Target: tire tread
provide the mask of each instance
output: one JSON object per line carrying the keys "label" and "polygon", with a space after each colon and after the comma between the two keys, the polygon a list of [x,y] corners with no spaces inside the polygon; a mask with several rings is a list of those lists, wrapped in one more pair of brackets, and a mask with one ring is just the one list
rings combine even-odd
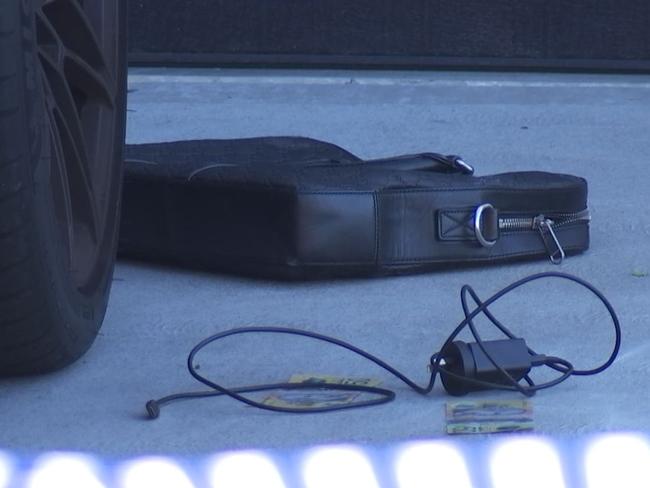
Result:
{"label": "tire tread", "polygon": [[[29,278],[33,273],[34,249],[28,245],[29,239],[27,231],[31,221],[24,209],[23,203],[26,199],[26,185],[23,167],[28,156],[26,147],[16,153],[13,146],[10,153],[0,145],[0,171],[2,175],[0,182],[0,217],[3,224],[0,228],[0,351],[0,374],[30,372],[49,369],[53,363],[54,356],[62,353],[56,351],[56,336],[53,330],[42,325],[47,321],[43,300],[36,296]],[[3,10],[2,28],[0,32],[0,94],[9,104],[5,107],[0,99],[0,127],[10,127],[19,126],[22,115],[21,106],[14,101],[20,94],[21,74],[17,68],[16,57],[5,54],[19,51],[20,41],[19,28],[6,29],[7,24],[19,25],[19,9],[9,7]],[[34,357],[35,352],[39,352],[37,360],[25,365],[24,357]]]}

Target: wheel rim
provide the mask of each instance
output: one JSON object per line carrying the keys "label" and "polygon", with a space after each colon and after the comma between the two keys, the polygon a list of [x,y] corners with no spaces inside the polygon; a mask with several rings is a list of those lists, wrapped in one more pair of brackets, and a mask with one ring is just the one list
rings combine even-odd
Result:
{"label": "wheel rim", "polygon": [[38,53],[42,76],[47,114],[47,123],[50,134],[51,184],[54,210],[65,251],[66,266],[76,287],[82,289],[94,286],[100,269],[106,264],[106,241],[112,239],[114,207],[115,180],[119,175],[119,165],[115,163],[116,123],[122,116],[120,102],[120,87],[117,80],[120,60],[119,37],[119,2],[115,0],[43,0],[36,12],[36,25]]}

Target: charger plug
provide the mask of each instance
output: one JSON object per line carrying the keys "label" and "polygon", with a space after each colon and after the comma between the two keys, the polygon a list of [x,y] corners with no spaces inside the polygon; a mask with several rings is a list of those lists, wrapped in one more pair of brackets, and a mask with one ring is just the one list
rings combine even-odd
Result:
{"label": "charger plug", "polygon": [[[450,395],[461,396],[473,391],[490,389],[489,386],[475,383],[471,380],[493,383],[499,385],[511,385],[511,381],[497,368],[483,351],[477,342],[466,343],[462,341],[454,341],[441,352],[441,362],[444,361],[444,366],[440,370],[441,379],[444,388]],[[530,371],[533,365],[543,364],[545,357],[541,355],[535,356],[531,355],[523,338],[486,341],[482,342],[483,347],[499,366],[510,374],[512,378],[518,381],[525,377]]]}

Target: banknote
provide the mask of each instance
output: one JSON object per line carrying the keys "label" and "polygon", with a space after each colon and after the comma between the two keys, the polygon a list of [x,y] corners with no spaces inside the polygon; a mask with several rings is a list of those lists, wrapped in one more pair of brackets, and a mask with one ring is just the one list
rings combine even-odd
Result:
{"label": "banknote", "polygon": [[533,413],[532,404],[527,400],[462,400],[447,402],[446,409],[447,434],[475,434],[509,432],[520,432],[534,430]]}
{"label": "banknote", "polygon": [[295,374],[290,377],[289,382],[292,383],[328,384],[336,384],[373,387],[379,385],[382,381],[372,378],[355,378],[341,377],[329,375],[307,374]]}
{"label": "banknote", "polygon": [[534,422],[531,420],[514,421],[510,420],[503,420],[499,421],[465,422],[447,423],[447,434],[453,435],[466,434],[478,434],[501,433],[530,432],[534,430]]}
{"label": "banknote", "polygon": [[321,390],[317,389],[319,385],[335,385],[333,384],[360,386],[378,386],[382,381],[371,378],[354,378],[312,374],[294,374],[289,378],[289,383],[302,383],[314,385],[315,389],[303,390],[287,390],[274,393],[265,398],[262,402],[267,405],[286,408],[322,408],[353,403],[361,393],[352,391]]}

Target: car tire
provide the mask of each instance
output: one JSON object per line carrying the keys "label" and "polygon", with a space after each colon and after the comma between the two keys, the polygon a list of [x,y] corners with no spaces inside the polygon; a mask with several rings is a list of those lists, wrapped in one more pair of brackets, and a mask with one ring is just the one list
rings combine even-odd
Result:
{"label": "car tire", "polygon": [[56,370],[72,363],[87,351],[96,337],[105,314],[112,278],[118,236],[126,110],[126,0],[3,0],[0,10],[0,376],[34,374]]}

